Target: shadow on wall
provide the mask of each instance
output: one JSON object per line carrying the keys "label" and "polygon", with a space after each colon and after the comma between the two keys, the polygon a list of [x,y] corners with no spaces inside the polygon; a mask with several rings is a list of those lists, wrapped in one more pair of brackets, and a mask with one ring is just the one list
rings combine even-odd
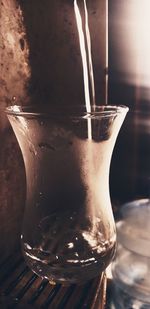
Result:
{"label": "shadow on wall", "polygon": [[[76,27],[76,22],[73,7],[73,2],[65,1],[46,1],[48,0],[41,1],[37,0],[35,6],[35,1],[31,0],[30,2],[26,1],[18,1],[22,11],[26,33],[27,40],[29,47],[29,61],[31,69],[31,77],[29,87],[29,92],[30,100],[34,103],[55,104],[66,103],[74,101],[74,105],[78,99],[83,100],[84,95],[82,81],[82,65],[80,53],[80,48],[78,42],[78,33],[75,31]],[[75,83],[79,82],[80,87],[74,87],[73,79]]]}
{"label": "shadow on wall", "polygon": [[[29,61],[31,69],[31,77],[29,87],[29,92],[30,100],[35,103],[39,102],[51,104],[67,104],[71,105],[84,104],[84,91],[83,72],[82,61],[76,17],[74,5],[74,1],[37,0],[35,5],[35,0],[27,1],[18,0],[22,11],[28,45],[29,45]],[[106,41],[105,0],[100,1],[98,0],[91,1],[86,2],[87,8],[89,35],[91,40],[92,58],[95,80],[95,84],[97,101],[101,103],[104,99],[105,93],[104,85],[105,79],[106,55]],[[82,18],[82,29],[84,38],[86,42],[86,21],[84,2],[78,0],[79,19]],[[87,54],[87,45],[85,51]]]}
{"label": "shadow on wall", "polygon": [[24,206],[25,194],[25,177],[22,156],[15,137],[11,129],[4,111],[5,107],[9,104],[14,103],[14,97],[18,96],[18,102],[25,97],[26,90],[26,83],[29,73],[27,68],[26,55],[26,51],[23,52],[20,45],[20,41],[24,33],[24,32],[21,22],[21,17],[20,12],[14,1],[10,0],[11,1],[0,1],[0,236],[0,256],[1,260],[4,256],[8,255],[18,247]]}

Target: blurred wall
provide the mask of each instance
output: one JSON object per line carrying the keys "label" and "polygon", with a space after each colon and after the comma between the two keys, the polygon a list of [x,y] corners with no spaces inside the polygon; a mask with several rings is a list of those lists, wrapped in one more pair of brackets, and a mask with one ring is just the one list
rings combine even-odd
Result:
{"label": "blurred wall", "polygon": [[26,49],[22,51],[22,41],[24,37],[24,30],[21,22],[22,18],[20,10],[15,2],[10,0],[11,1],[0,1],[0,258],[2,259],[4,256],[9,254],[17,248],[19,244],[19,238],[24,207],[25,191],[25,179],[23,162],[20,150],[14,135],[4,112],[5,107],[15,101],[16,96],[20,99],[25,97],[25,86],[28,76],[28,72],[26,58]]}
{"label": "blurred wall", "polygon": [[150,193],[150,107],[150,40],[149,36],[150,26],[150,1],[144,0],[114,0],[109,2],[109,102],[112,104],[122,104],[127,105],[130,109],[124,124],[121,130],[114,153],[112,162],[111,177],[110,181],[112,196],[115,200],[124,201],[142,197],[148,197]]}

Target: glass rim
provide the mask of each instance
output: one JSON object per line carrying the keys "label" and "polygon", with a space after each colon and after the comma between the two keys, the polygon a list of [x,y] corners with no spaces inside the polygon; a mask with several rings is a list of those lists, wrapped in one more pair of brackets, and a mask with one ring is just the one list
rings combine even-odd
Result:
{"label": "glass rim", "polygon": [[125,114],[127,113],[129,109],[127,106],[123,105],[94,105],[90,107],[90,111],[87,111],[85,105],[70,106],[60,105],[56,106],[38,105],[27,105],[23,106],[19,105],[11,105],[7,107],[6,107],[5,111],[7,115],[17,116],[28,117],[38,117],[42,116],[46,118],[55,117],[63,118],[67,117],[72,118],[100,117],[109,117],[113,115],[121,114]]}

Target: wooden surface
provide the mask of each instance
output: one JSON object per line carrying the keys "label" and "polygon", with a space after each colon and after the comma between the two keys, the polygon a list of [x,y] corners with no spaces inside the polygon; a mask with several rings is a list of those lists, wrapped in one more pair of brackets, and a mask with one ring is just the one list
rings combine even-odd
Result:
{"label": "wooden surface", "polygon": [[[59,285],[50,285],[49,281],[43,280],[43,281],[28,268],[25,263],[23,257],[19,254],[21,253],[17,253],[0,262],[0,309],[11,308],[33,308],[70,309],[80,309],[84,308],[91,309],[102,309],[100,302],[102,290],[106,290],[104,285],[102,288],[100,278],[96,278],[87,282],[83,285],[79,286],[73,285],[66,287]],[[109,309],[110,294],[108,289],[108,294],[109,298],[106,303],[105,309]]]}

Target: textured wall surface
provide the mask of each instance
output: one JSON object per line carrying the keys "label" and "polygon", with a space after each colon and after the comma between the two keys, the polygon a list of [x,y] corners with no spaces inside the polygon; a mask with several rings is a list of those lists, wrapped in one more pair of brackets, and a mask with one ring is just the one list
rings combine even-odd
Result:
{"label": "textured wall surface", "polygon": [[12,252],[19,242],[19,237],[21,225],[24,206],[25,178],[22,156],[15,137],[9,124],[6,116],[3,112],[4,108],[15,100],[16,96],[19,101],[24,99],[26,91],[25,90],[29,72],[27,61],[28,50],[24,42],[24,30],[22,24],[22,16],[19,8],[13,0],[0,1],[0,258]]}

